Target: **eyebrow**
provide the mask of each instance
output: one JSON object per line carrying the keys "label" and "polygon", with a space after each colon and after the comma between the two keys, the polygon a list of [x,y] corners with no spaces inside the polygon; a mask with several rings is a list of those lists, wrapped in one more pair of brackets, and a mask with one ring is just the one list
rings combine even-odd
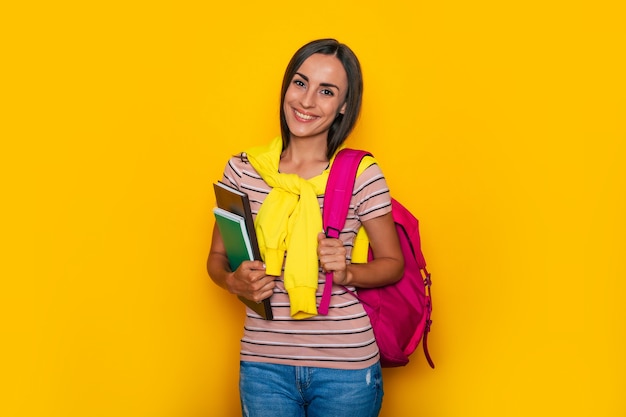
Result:
{"label": "eyebrow", "polygon": [[[336,89],[339,91],[341,91],[339,87],[337,85],[330,83],[320,83],[320,86],[327,87],[331,87]],[[299,76],[302,77],[305,81],[309,82],[309,78],[303,74],[298,72],[294,73]]]}

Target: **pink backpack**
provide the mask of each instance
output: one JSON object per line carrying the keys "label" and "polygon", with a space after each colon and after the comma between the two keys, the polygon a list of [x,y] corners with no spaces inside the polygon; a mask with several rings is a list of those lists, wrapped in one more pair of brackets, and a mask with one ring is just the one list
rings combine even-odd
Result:
{"label": "pink backpack", "polygon": [[[382,366],[387,367],[405,366],[409,361],[409,356],[415,351],[421,340],[428,364],[434,369],[434,364],[429,354],[427,346],[427,337],[430,330],[432,305],[430,294],[431,279],[421,250],[418,220],[400,203],[392,198],[392,213],[396,226],[405,262],[403,277],[396,283],[376,288],[360,288],[355,295],[363,305],[370,319],[380,352]],[[342,149],[337,155],[331,169],[325,193],[323,212],[324,229],[328,237],[338,238],[344,226],[359,164],[363,157],[371,154],[365,151],[350,149]],[[329,305],[332,285],[325,285],[324,293],[318,310],[320,314],[327,314]],[[325,282],[332,282],[332,273],[327,273]],[[370,247],[368,259],[374,258]]]}

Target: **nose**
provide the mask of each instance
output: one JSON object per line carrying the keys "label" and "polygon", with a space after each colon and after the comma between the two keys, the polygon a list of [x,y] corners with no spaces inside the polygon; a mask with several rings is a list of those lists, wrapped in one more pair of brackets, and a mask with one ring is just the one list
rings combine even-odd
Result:
{"label": "nose", "polygon": [[301,104],[303,108],[310,108],[315,106],[315,91],[312,89],[306,89],[300,98],[300,104]]}

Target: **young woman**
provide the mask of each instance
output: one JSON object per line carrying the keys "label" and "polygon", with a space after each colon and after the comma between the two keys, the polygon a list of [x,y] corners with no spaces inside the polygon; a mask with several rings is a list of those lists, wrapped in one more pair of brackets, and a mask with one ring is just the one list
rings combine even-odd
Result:
{"label": "young woman", "polygon": [[[383,393],[378,351],[369,320],[361,304],[345,288],[381,286],[399,280],[404,264],[391,214],[391,199],[385,179],[378,165],[372,163],[357,177],[346,224],[339,239],[326,238],[322,230],[321,209],[324,199],[324,189],[333,157],[353,129],[359,115],[362,96],[362,76],[359,61],[350,48],[332,39],[321,39],[306,44],[295,53],[287,67],[282,84],[280,116],[281,135],[266,145],[250,149],[228,160],[222,181],[249,194],[263,261],[244,262],[237,270],[231,272],[219,230],[215,227],[207,266],[209,274],[215,283],[229,292],[257,302],[271,296],[274,320],[264,320],[248,308],[241,344],[240,395],[243,416],[372,417],[379,415]],[[352,248],[356,233],[362,225],[365,229],[377,258],[369,263],[351,264]],[[318,315],[317,308],[323,289],[326,271],[333,271],[333,287],[328,315]]]}

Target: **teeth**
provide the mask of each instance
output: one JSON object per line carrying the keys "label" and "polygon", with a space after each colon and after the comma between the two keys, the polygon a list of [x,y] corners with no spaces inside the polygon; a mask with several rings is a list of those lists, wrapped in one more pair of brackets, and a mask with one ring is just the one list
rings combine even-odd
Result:
{"label": "teeth", "polygon": [[295,113],[297,117],[307,120],[311,120],[315,118],[315,116],[306,115],[301,113],[296,110],[294,110]]}

